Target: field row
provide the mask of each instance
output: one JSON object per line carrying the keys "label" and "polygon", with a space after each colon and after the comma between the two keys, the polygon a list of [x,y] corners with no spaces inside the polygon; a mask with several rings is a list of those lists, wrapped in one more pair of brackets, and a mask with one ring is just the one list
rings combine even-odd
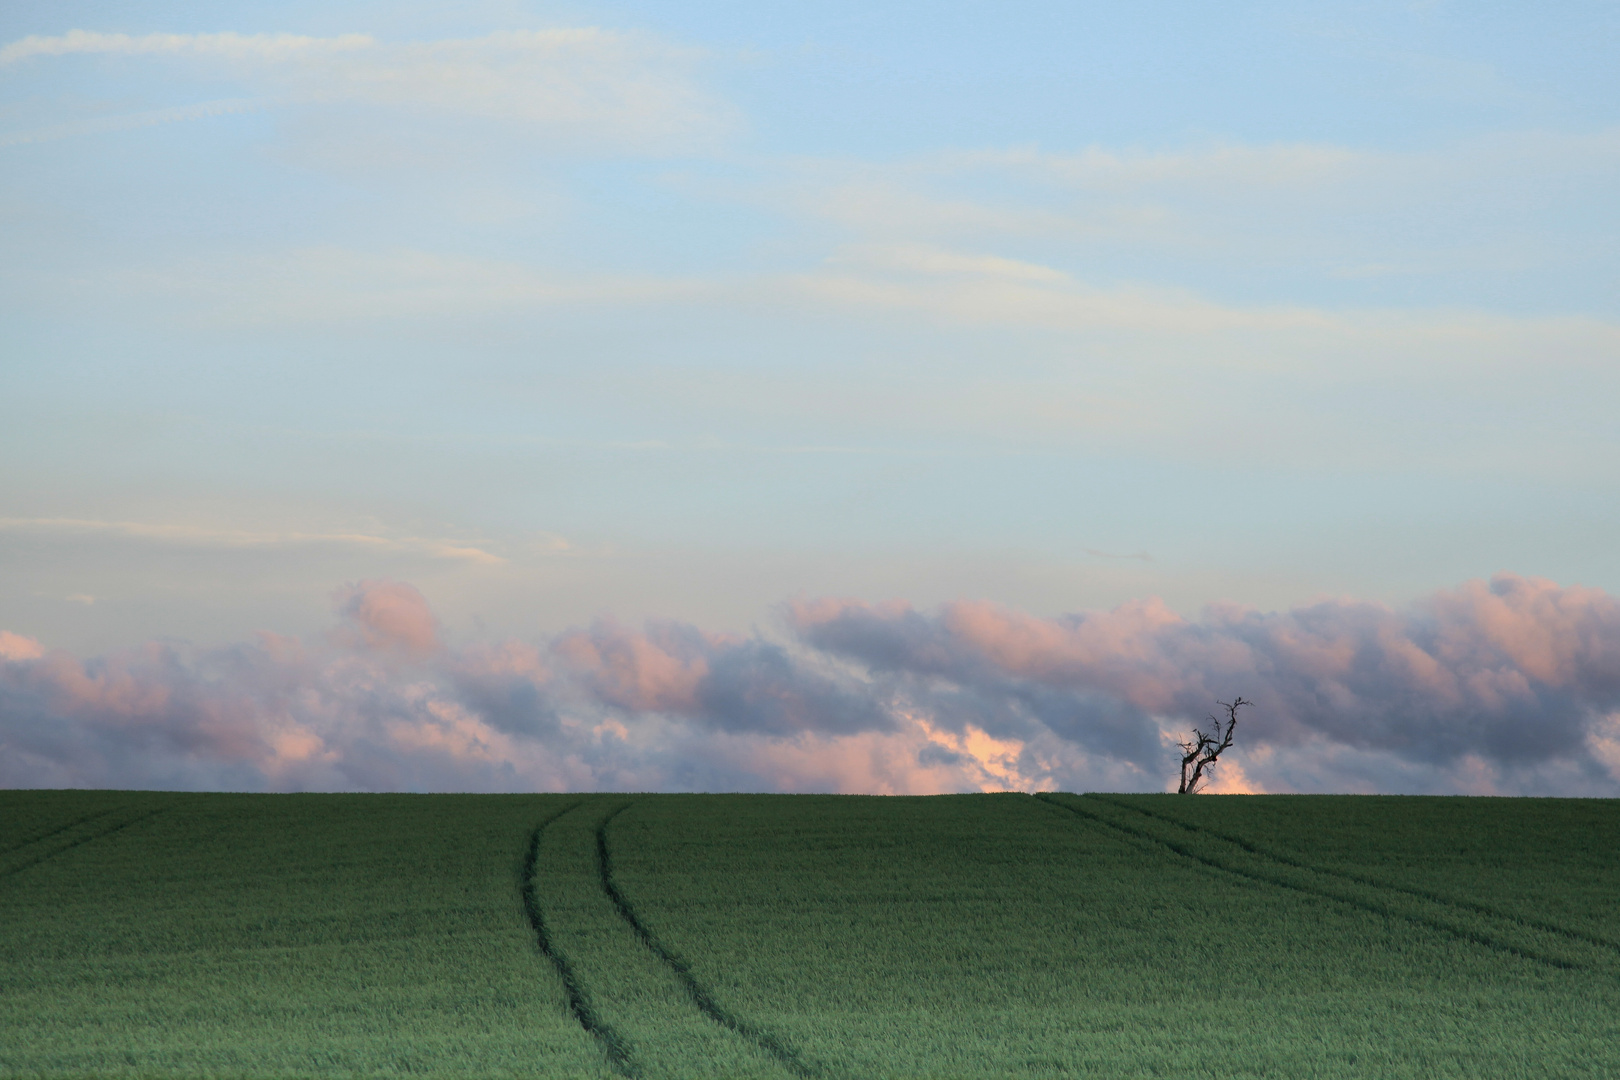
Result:
{"label": "field row", "polygon": [[820,796],[251,796],[0,792],[0,1075],[345,1076],[382,1075],[687,1077],[1185,1076],[1190,1077],[1605,1076],[1620,1067],[1620,922],[1614,911],[1620,816],[1610,804],[1571,800],[1238,799],[1076,795],[879,798]]}

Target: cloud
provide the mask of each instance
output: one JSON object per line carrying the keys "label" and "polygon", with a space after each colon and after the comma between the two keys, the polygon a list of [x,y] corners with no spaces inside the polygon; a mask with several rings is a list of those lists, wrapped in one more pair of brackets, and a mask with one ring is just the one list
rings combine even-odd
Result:
{"label": "cloud", "polygon": [[[1030,445],[1171,458],[1372,471],[1483,475],[1540,481],[1551,475],[1612,480],[1616,455],[1593,449],[1614,441],[1602,387],[1620,394],[1620,325],[1611,319],[1571,315],[1509,315],[1489,310],[1225,303],[1199,291],[1138,284],[1100,285],[1036,262],[912,242],[849,244],[818,268],[780,282],[781,293],[887,330],[933,335],[941,352],[1007,356],[1011,335],[1019,362],[908,381],[904,410],[870,407],[886,386],[883,375],[851,371],[845,391],[832,399],[808,383],[778,391],[785,414],[837,403],[844,415],[868,408],[867,422]],[[757,412],[775,385],[762,385],[749,406]]]}
{"label": "cloud", "polygon": [[408,584],[383,580],[373,580],[347,586],[337,592],[338,610],[366,648],[380,652],[392,651],[416,659],[428,657],[440,651],[438,624],[421,592]]}
{"label": "cloud", "polygon": [[44,655],[44,648],[40,643],[30,638],[8,631],[0,631],[0,660],[13,660],[18,661],[36,659]]}
{"label": "cloud", "polygon": [[[535,332],[562,311],[591,321],[624,311],[683,336],[694,308],[720,321],[761,313],[803,330],[812,364],[738,368],[717,384],[712,372],[642,357],[616,390],[646,409],[676,401],[689,412],[790,428],[880,432],[881,437],[824,440],[828,448],[880,442],[951,439],[1173,459],[1392,472],[1433,472],[1540,481],[1551,475],[1612,480],[1620,455],[1605,404],[1620,391],[1620,326],[1608,319],[1562,315],[1515,317],[1492,312],[1221,303],[1197,291],[1142,285],[1102,286],[1037,261],[909,242],[851,244],[806,272],[758,277],[566,274],[509,260],[452,256],[411,249],[367,251],[327,245],[243,257],[149,261],[111,275],[107,288],[202,329],[306,328],[372,321],[388,334],[444,319],[503,318],[517,332]],[[914,339],[842,374],[830,391],[817,336],[829,324],[863,323],[863,333]],[[1019,363],[935,363],[921,379],[908,357],[929,348],[949,356],[1006,357],[1011,347]]]}
{"label": "cloud", "polygon": [[[1449,357],[1444,350],[1461,346],[1473,358],[1494,339],[1505,338],[1510,348],[1557,341],[1556,351],[1578,364],[1620,351],[1620,326],[1595,318],[1573,316],[1511,317],[1466,310],[1333,309],[1304,305],[1249,306],[1221,303],[1191,290],[1137,285],[1099,287],[1048,265],[918,243],[858,243],[838,249],[818,270],[793,280],[805,292],[842,304],[917,310],[950,322],[1064,330],[1128,329],[1162,336],[1268,334],[1271,348],[1253,364],[1276,369],[1278,348],[1311,340],[1322,368],[1351,352],[1365,365],[1365,350],[1377,346],[1440,348],[1434,367],[1461,365],[1463,356]],[[1231,358],[1222,350],[1216,362],[1228,367]]]}
{"label": "cloud", "polygon": [[357,532],[274,532],[215,528],[169,523],[153,523],[59,518],[0,518],[0,532],[66,537],[103,535],[144,542],[208,548],[244,548],[331,545],[381,551],[416,552],[443,559],[498,565],[506,559],[461,541],[440,538],[394,537]]}
{"label": "cloud", "polygon": [[[1498,204],[1507,226],[1529,214],[1567,209],[1569,196],[1600,193],[1620,163],[1620,127],[1577,132],[1517,131],[1480,135],[1420,149],[1392,150],[1322,143],[1210,143],[1165,150],[1092,146],[1069,152],[1023,147],[947,151],[888,162],[800,161],[778,181],[775,198],[805,212],[855,228],[868,236],[940,242],[947,238],[1049,236],[1069,241],[1128,240],[1189,250],[1223,248],[1246,239],[1273,248],[1290,233],[1310,229],[1309,246],[1331,236],[1354,248],[1356,232],[1384,245],[1401,239],[1383,227],[1407,225],[1413,211],[1427,214],[1432,226],[1406,238],[1406,246],[1449,237],[1453,253],[1470,248],[1469,236],[1452,231],[1449,213],[1462,210],[1476,240],[1482,235],[1476,212],[1481,202]],[[1339,226],[1332,219],[1347,212],[1356,215]]]}
{"label": "cloud", "polygon": [[1350,751],[1440,775],[1482,768],[1534,788],[1553,772],[1579,774],[1588,790],[1610,788],[1617,777],[1591,749],[1592,739],[1609,739],[1603,719],[1620,707],[1620,602],[1597,590],[1504,574],[1433,594],[1406,612],[1354,600],[1325,601],[1283,613],[1264,613],[1232,604],[1213,607],[1194,623],[1154,601],[1131,602],[1113,610],[1046,620],[984,603],[958,602],[927,615],[904,606],[838,601],[801,602],[791,608],[791,620],[809,645],[863,666],[891,694],[950,723],[976,718],[994,738],[1048,729],[1082,746],[1147,767],[1161,755],[1163,735],[1201,718],[1216,700],[1240,694],[1259,703],[1243,723],[1247,743],[1280,753],[1266,766],[1250,761],[1245,775],[1270,789],[1313,788],[1323,777],[1301,775],[1301,754]]}
{"label": "cloud", "polygon": [[805,732],[839,735],[892,728],[893,722],[881,705],[863,693],[815,671],[781,645],[756,638],[710,635],[683,623],[654,623],[644,632],[633,632],[610,622],[600,622],[588,630],[565,632],[553,646],[558,655],[568,660],[598,701],[632,712],[657,712],[685,717],[713,729],[784,736]]}
{"label": "cloud", "polygon": [[59,36],[33,35],[0,47],[0,65],[12,64],[36,57],[56,57],[74,54],[125,55],[192,55],[238,61],[246,60],[283,62],[309,56],[374,48],[378,44],[370,35],[352,34],[331,38],[320,38],[287,34],[265,34],[245,35],[231,32],[196,34],[157,33],[141,35],[74,30]]}
{"label": "cloud", "polygon": [[339,625],[326,639],[307,642],[262,632],[254,641],[209,650],[162,642],[85,661],[9,631],[0,636],[0,784],[265,790],[813,790],[884,793],[1041,788],[1155,790],[1174,777],[1174,739],[1234,692],[1254,700],[1214,790],[1620,794],[1620,601],[1598,590],[1505,574],[1435,593],[1402,611],[1345,598],[1272,613],[1223,604],[1190,621],[1153,600],[1050,619],[968,600],[923,613],[905,604],[802,599],[783,610],[790,638],[717,634],[674,621],[633,629],[605,620],[543,642],[449,643],[421,592],[404,582],[362,581],[335,594]]}
{"label": "cloud", "polygon": [[886,161],[800,160],[783,163],[744,196],[795,217],[848,249],[925,247],[983,253],[1082,276],[1106,293],[1148,281],[1169,295],[1178,292],[1283,309],[1380,305],[1412,310],[1463,307],[1500,312],[1611,312],[1610,295],[1598,284],[1614,277],[1610,193],[1620,172],[1620,127],[1580,131],[1514,131],[1476,135],[1404,149],[1322,143],[1204,143],[1165,148],[1091,146],[1068,150],[1032,146],[948,151]]}
{"label": "cloud", "polygon": [[1111,560],[1135,560],[1145,562],[1152,562],[1152,556],[1146,551],[1139,551],[1131,553],[1115,553],[1093,548],[1087,547],[1082,549],[1084,553],[1093,557]]}
{"label": "cloud", "polygon": [[[729,112],[697,87],[689,72],[699,55],[644,34],[624,34],[591,27],[504,31],[477,38],[387,43],[365,34],[314,37],[285,34],[121,34],[75,30],[59,36],[31,36],[0,47],[0,67],[76,55],[163,59],[217,70],[253,88],[254,98],[295,105],[372,107],[399,110],[412,115],[482,120],[519,125],[539,134],[592,144],[665,150],[708,140],[731,123]],[[52,130],[9,136],[11,142],[39,141]],[[118,127],[141,126],[128,117],[96,121]]]}
{"label": "cloud", "polygon": [[144,128],[185,121],[255,111],[266,106],[264,99],[228,98],[186,106],[113,116],[99,117],[57,124],[32,130],[0,135],[0,147],[54,141],[68,138]]}
{"label": "cloud", "polygon": [[118,285],[157,298],[183,297],[196,303],[199,322],[258,326],[271,323],[417,319],[446,315],[467,316],[584,305],[647,304],[698,299],[715,292],[711,284],[690,279],[548,273],[517,262],[437,254],[413,249],[362,251],[327,245],[249,257],[143,266],[119,275]]}

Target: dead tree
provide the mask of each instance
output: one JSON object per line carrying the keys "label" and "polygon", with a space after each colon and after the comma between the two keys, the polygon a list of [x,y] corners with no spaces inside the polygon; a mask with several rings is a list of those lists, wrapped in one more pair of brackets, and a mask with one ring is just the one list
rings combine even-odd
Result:
{"label": "dead tree", "polygon": [[1197,727],[1193,729],[1194,739],[1178,743],[1184,752],[1181,763],[1180,794],[1196,793],[1207,769],[1212,769],[1220,754],[1232,746],[1238,708],[1254,704],[1238,696],[1231,702],[1217,702],[1229,713],[1225,722],[1212,715],[1208,718],[1213,730],[1207,733]]}

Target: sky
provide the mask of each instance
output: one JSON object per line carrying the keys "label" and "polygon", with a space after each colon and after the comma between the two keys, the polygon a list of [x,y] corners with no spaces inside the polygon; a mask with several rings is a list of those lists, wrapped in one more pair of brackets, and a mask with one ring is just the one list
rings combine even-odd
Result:
{"label": "sky", "polygon": [[1620,94],[1620,11],[1611,4],[771,3],[64,3],[0,8],[0,784],[247,790],[1174,790],[1178,740],[1236,694],[1252,701],[1213,790],[1620,795]]}

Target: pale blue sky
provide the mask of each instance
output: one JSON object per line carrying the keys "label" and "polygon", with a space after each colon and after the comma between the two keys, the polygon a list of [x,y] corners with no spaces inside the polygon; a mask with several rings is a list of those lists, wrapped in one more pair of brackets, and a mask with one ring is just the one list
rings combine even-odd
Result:
{"label": "pale blue sky", "polygon": [[602,612],[744,629],[794,595],[987,599],[1047,615],[1157,594],[1185,613],[1222,598],[1270,608],[1341,594],[1396,602],[1500,570],[1620,591],[1620,222],[1620,16],[1613,5],[587,4],[103,4],[71,2],[0,10],[0,628],[80,651],[163,637],[224,642],[258,628],[306,634],[326,625],[328,595],[347,580],[411,580],[457,636],[553,632]]}

